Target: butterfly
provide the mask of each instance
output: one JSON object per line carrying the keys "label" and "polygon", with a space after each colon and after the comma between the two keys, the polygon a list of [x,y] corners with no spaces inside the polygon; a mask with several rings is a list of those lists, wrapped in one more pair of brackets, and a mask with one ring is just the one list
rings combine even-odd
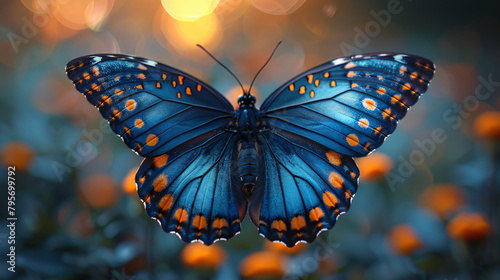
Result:
{"label": "butterfly", "polygon": [[313,242],[319,233],[332,228],[340,215],[348,211],[358,186],[359,171],[352,157],[364,157],[380,146],[395,129],[397,124],[425,91],[434,74],[435,66],[431,61],[414,55],[395,53],[371,53],[338,58],[308,70],[292,79],[270,94],[258,110],[255,105],[256,98],[246,89],[238,100],[239,109],[235,109],[224,96],[209,85],[182,71],[149,59],[119,54],[98,54],[79,57],[68,62],[65,71],[76,87],[109,123],[112,129],[128,147],[144,158],[136,174],[137,191],[148,215],[159,222],[164,231],[176,234],[185,242],[198,241],[208,245],[220,240],[228,240],[239,233],[241,224],[247,213],[261,235],[271,241],[280,242],[290,247],[300,242]]}

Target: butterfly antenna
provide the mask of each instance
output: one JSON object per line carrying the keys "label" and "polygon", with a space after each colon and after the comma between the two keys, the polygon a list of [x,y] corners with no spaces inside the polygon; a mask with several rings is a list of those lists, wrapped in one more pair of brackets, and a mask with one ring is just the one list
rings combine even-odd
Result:
{"label": "butterfly antenna", "polygon": [[273,56],[279,46],[282,42],[281,40],[276,46],[273,51],[269,58],[268,59],[265,63],[257,73],[251,83],[248,91],[249,93],[257,77],[260,73],[265,67],[269,62]]}
{"label": "butterfly antenna", "polygon": [[233,72],[229,69],[216,58],[202,46],[199,44],[195,45],[200,48],[204,51],[213,59],[225,69],[234,77],[242,89],[244,93],[245,92],[244,88],[242,84]]}

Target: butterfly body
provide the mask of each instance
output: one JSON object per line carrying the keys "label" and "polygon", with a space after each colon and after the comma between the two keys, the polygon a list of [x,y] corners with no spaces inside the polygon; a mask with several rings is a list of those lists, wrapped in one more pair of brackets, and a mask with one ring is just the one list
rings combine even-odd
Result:
{"label": "butterfly body", "polygon": [[270,95],[258,110],[255,105],[255,97],[245,91],[239,99],[237,110],[217,91],[205,83],[179,70],[148,59],[115,54],[98,54],[77,58],[67,63],[67,74],[76,86],[109,122],[111,127],[131,149],[145,158],[136,175],[138,193],[149,216],[159,221],[164,231],[174,233],[187,242],[199,241],[209,245],[216,241],[229,239],[239,233],[241,223],[247,213],[261,235],[272,241],[279,241],[291,247],[300,242],[312,242],[320,232],[332,228],[339,216],[348,210],[358,185],[359,171],[352,157],[365,156],[381,145],[394,130],[398,122],[425,91],[434,73],[434,65],[428,59],[406,54],[388,53],[357,55],[333,60],[305,72],[292,79]]}

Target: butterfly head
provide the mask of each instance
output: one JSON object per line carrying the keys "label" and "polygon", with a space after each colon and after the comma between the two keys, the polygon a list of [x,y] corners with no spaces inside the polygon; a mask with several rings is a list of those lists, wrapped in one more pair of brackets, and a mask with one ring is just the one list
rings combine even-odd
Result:
{"label": "butterfly head", "polygon": [[243,95],[239,96],[238,100],[238,104],[240,109],[254,108],[256,100],[256,98],[247,91],[245,91]]}

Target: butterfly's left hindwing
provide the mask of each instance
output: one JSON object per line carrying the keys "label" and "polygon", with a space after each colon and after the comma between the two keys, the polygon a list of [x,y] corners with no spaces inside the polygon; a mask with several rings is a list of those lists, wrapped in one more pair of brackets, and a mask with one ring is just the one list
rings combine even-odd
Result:
{"label": "butterfly's left hindwing", "polygon": [[98,108],[102,116],[109,121],[112,130],[120,136],[126,145],[142,156],[157,156],[168,152],[172,149],[195,137],[207,137],[224,128],[233,117],[233,109],[231,104],[221,95],[209,86],[189,75],[178,70],[156,62],[141,58],[115,54],[104,54],[80,57],[69,62],[66,69],[68,77],[74,82],[76,88],[85,95],[90,103]]}

